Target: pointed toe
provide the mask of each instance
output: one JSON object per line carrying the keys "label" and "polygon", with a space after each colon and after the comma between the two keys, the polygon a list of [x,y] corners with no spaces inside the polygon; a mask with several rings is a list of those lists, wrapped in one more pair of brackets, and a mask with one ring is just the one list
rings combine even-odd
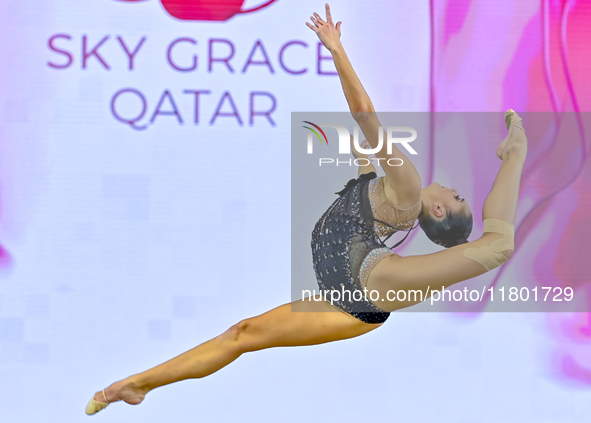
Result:
{"label": "pointed toe", "polygon": [[108,406],[108,404],[103,402],[95,401],[93,397],[91,399],[87,405],[86,410],[86,414],[88,415],[92,415],[103,409]]}

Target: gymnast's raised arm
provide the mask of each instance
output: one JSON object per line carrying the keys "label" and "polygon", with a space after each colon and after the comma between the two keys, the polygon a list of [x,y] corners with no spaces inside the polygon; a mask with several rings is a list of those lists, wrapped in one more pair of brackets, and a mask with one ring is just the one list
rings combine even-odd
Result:
{"label": "gymnast's raised arm", "polygon": [[[378,147],[379,131],[381,126],[372,103],[369,97],[356,74],[340,42],[341,26],[340,20],[335,26],[331,17],[329,5],[326,3],[326,22],[316,12],[311,19],[314,24],[306,23],[318,36],[321,42],[331,53],[342,84],[343,90],[351,112],[372,148]],[[386,160],[382,161],[387,183],[386,194],[397,206],[405,207],[413,205],[421,198],[421,182],[419,174],[412,163],[396,146],[392,144],[392,153],[388,155],[384,147],[375,157],[384,159],[399,158],[405,163],[401,166],[387,166]],[[387,138],[384,130],[383,132],[384,140]]]}

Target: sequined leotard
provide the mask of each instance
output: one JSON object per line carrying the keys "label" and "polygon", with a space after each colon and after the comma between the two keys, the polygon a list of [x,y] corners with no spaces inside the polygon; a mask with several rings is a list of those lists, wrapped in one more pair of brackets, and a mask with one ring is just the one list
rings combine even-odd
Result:
{"label": "sequined leotard", "polygon": [[313,231],[311,243],[314,267],[319,286],[322,291],[338,290],[341,294],[341,299],[333,301],[333,305],[366,323],[383,323],[391,314],[380,309],[363,296],[363,291],[372,268],[384,257],[394,254],[379,237],[387,237],[398,230],[411,230],[421,210],[420,200],[410,208],[402,209],[389,202],[384,193],[384,177],[379,178],[372,172],[350,181],[340,195],[317,222]]}

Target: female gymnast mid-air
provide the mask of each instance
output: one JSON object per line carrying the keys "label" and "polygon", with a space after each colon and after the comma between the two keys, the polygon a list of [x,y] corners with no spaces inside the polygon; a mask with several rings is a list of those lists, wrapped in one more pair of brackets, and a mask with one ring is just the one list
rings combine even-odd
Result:
{"label": "female gymnast mid-air", "polygon": [[[391,155],[379,151],[375,157],[403,159],[402,166],[384,166],[386,176],[377,178],[373,165],[360,166],[360,177],[348,185],[315,225],[311,243],[314,269],[321,290],[377,291],[379,300],[374,302],[365,295],[359,302],[346,297],[332,304],[324,298],[307,298],[282,305],[263,314],[239,322],[220,335],[153,368],[118,381],[96,393],[87,405],[86,414],[94,414],[112,402],[123,401],[129,404],[140,404],[151,390],[174,382],[211,375],[245,353],[275,347],[315,345],[359,336],[379,328],[394,310],[414,305],[420,301],[386,301],[388,290],[420,290],[426,299],[429,286],[448,286],[480,275],[502,264],[511,257],[514,249],[514,226],[521,175],[527,153],[527,139],[519,117],[512,109],[504,115],[509,133],[496,152],[502,163],[491,190],[484,203],[482,213],[484,233],[477,241],[466,242],[472,228],[472,215],[468,205],[454,190],[434,183],[424,188],[413,164],[394,145]],[[325,21],[316,13],[306,25],[315,32],[325,47],[331,52],[351,112],[372,148],[377,147],[380,124],[370,99],[353,69],[340,42],[341,22],[334,24],[327,4]],[[417,219],[430,240],[447,249],[432,254],[401,257],[385,246],[383,239],[399,230],[409,231]]]}

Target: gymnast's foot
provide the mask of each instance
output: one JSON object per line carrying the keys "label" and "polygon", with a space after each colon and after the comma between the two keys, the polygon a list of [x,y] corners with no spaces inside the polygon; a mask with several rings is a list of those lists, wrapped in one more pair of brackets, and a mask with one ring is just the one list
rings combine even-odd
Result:
{"label": "gymnast's foot", "polygon": [[[147,392],[143,390],[136,384],[135,384],[131,378],[126,378],[111,385],[103,391],[96,392],[93,398],[95,402],[99,402],[105,404],[106,400],[108,404],[119,401],[123,401],[129,404],[136,405],[142,402]],[[91,413],[87,409],[87,414],[92,414],[97,412],[103,408],[99,408],[97,411],[91,410]]]}
{"label": "gymnast's foot", "polygon": [[502,160],[504,160],[510,156],[517,156],[525,160],[527,153],[527,138],[524,131],[521,118],[514,110],[510,109],[505,113],[505,121],[509,132],[507,136],[499,146],[497,152],[497,156]]}

